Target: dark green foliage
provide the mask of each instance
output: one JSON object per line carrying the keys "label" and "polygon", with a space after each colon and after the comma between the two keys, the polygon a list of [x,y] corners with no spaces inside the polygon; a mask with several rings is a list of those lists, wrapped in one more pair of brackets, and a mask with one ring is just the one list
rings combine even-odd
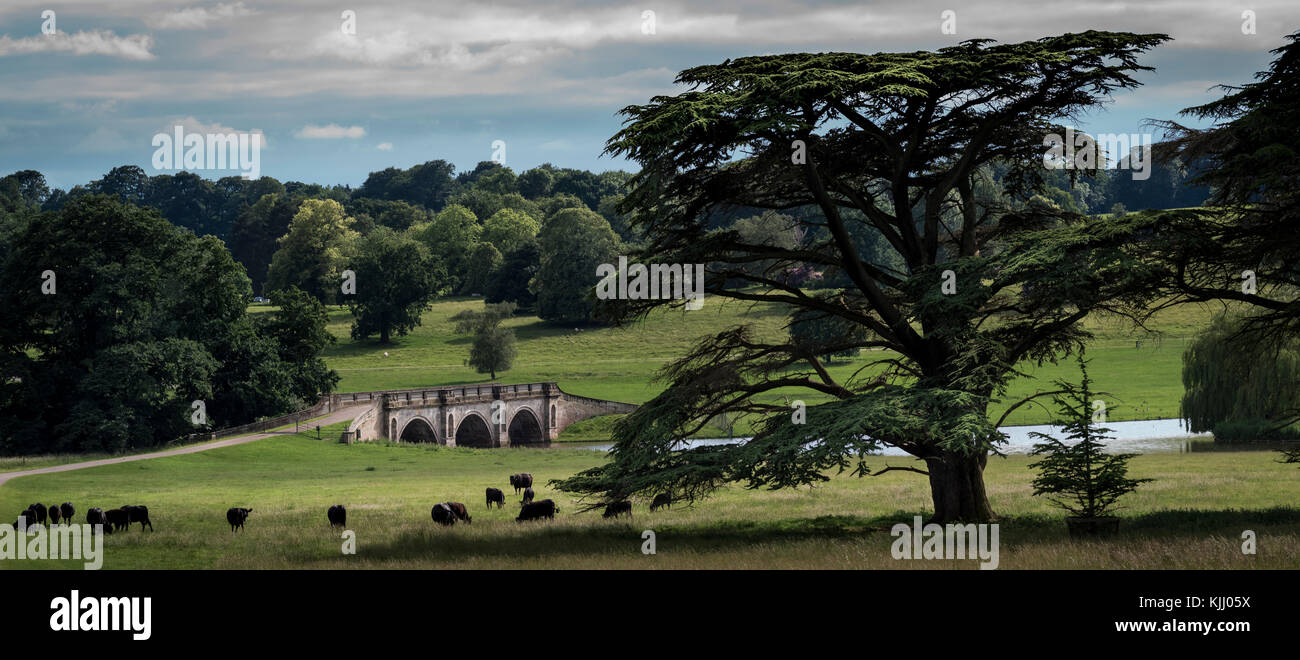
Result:
{"label": "dark green foliage", "polygon": [[1137,454],[1108,454],[1104,452],[1104,440],[1111,429],[1098,426],[1094,418],[1094,397],[1082,353],[1078,358],[1082,378],[1078,385],[1062,381],[1057,383],[1064,392],[1053,397],[1062,418],[1058,422],[1066,439],[1062,440],[1047,434],[1034,432],[1030,435],[1044,441],[1035,445],[1031,455],[1043,457],[1028,466],[1039,471],[1032,483],[1035,496],[1046,495],[1051,502],[1078,517],[1095,518],[1107,516],[1118,498],[1135,490],[1139,485],[1153,480],[1127,478],[1127,462]]}
{"label": "dark green foliage", "polygon": [[458,290],[465,276],[470,255],[482,232],[482,228],[478,220],[470,210],[457,204],[449,204],[428,223],[414,226],[410,231],[412,236],[424,244],[433,256],[444,264],[449,274],[446,284],[447,293]]}
{"label": "dark green foliage", "polygon": [[407,202],[436,212],[442,209],[456,189],[456,182],[451,178],[455,166],[443,160],[433,160],[405,170],[390,168],[377,172],[372,172],[360,188],[356,190],[354,197]]}
{"label": "dark green foliage", "polygon": [[1217,441],[1251,441],[1247,436],[1251,431],[1259,436],[1254,440],[1263,441],[1300,419],[1300,341],[1264,342],[1244,331],[1248,321],[1241,317],[1222,314],[1188,346],[1183,355],[1183,384],[1185,388],[1180,413],[1191,432],[1213,431]]}
{"label": "dark green foliage", "polygon": [[[265,326],[253,322],[244,310],[251,292],[247,277],[217,239],[198,237],[165,221],[156,211],[127,205],[107,196],[80,196],[58,211],[23,217],[6,234],[7,248],[0,269],[0,300],[9,322],[0,327],[0,447],[7,453],[110,450],[157,445],[198,430],[244,423],[261,416],[279,414],[332,388],[337,379],[313,352],[325,327],[323,314],[286,313]],[[207,420],[195,428],[193,401],[204,401]],[[43,292],[45,270],[55,273],[53,293]]]}
{"label": "dark green foliage", "polygon": [[549,169],[535,168],[525,172],[518,177],[518,192],[528,199],[533,200],[550,195],[554,179]]}
{"label": "dark green foliage", "polygon": [[548,219],[539,235],[540,261],[533,288],[537,293],[537,311],[540,318],[553,322],[570,323],[591,321],[595,303],[594,287],[598,280],[596,273],[600,264],[616,264],[620,248],[618,237],[601,216],[587,209],[563,209]]}
{"label": "dark green foliage", "polygon": [[487,303],[514,302],[521,311],[534,311],[538,297],[528,288],[540,267],[540,244],[534,239],[527,242],[514,251],[506,255],[500,266],[493,273],[485,298]]}
{"label": "dark green foliage", "polygon": [[363,339],[378,333],[381,343],[388,344],[394,334],[401,336],[420,325],[422,313],[442,286],[446,276],[444,267],[432,258],[424,244],[384,227],[379,227],[357,242],[354,256],[346,262],[356,276],[356,294],[343,296],[354,317],[351,332],[352,339]]}
{"label": "dark green foliage", "polygon": [[506,371],[510,369],[517,354],[515,333],[511,329],[496,327],[475,334],[471,345],[470,354],[467,364],[472,367],[479,373],[489,373],[491,379],[495,380],[497,371]]}
{"label": "dark green foliage", "polygon": [[47,202],[50,196],[50,191],[42,174],[33,170],[22,170],[6,176],[0,180],[0,212],[13,212],[24,208],[31,209],[38,209]]}
{"label": "dark green foliage", "polygon": [[251,280],[256,293],[263,292],[269,268],[278,246],[277,240],[288,232],[290,224],[303,199],[282,193],[271,192],[261,196],[243,210],[235,221],[230,248],[233,255],[245,268]]}
{"label": "dark green foliage", "polygon": [[402,201],[390,201],[359,198],[349,201],[345,206],[349,215],[356,217],[360,225],[365,217],[370,225],[363,230],[359,226],[358,231],[366,235],[373,226],[383,226],[399,232],[430,220],[430,214],[425,208]]}
{"label": "dark green foliage", "polygon": [[[1267,70],[1257,74],[1255,83],[1222,87],[1229,93],[1217,101],[1184,110],[1182,114],[1218,122],[1211,128],[1193,129],[1169,121],[1161,124],[1176,137],[1157,156],[1172,162],[1205,162],[1194,182],[1212,187],[1215,192],[1204,210],[1162,214],[1161,236],[1167,243],[1152,256],[1164,260],[1178,276],[1166,294],[1181,300],[1235,300],[1253,305],[1244,328],[1259,341],[1277,344],[1300,334],[1300,239],[1300,185],[1300,31],[1289,36],[1287,44],[1273,51],[1276,57]],[[1257,285],[1254,291],[1243,286],[1245,271],[1250,271]]]}
{"label": "dark green foliage", "polygon": [[501,327],[500,323],[514,314],[517,306],[513,303],[486,304],[482,310],[465,310],[450,318],[456,325],[456,332],[474,335],[466,364],[475,368],[478,373],[488,373],[494,381],[498,371],[506,371],[511,367],[517,354],[514,330]]}
{"label": "dark green foliage", "polygon": [[492,243],[479,243],[472,251],[466,263],[464,280],[461,285],[461,293],[472,295],[476,294],[483,295],[488,289],[489,284],[493,279],[502,262],[502,255]]}
{"label": "dark green foliage", "polygon": [[[791,341],[757,341],[743,327],[716,334],[662,372],[669,388],[616,427],[614,461],[559,486],[606,501],[630,486],[652,489],[657,482],[694,496],[748,473],[729,457],[781,456],[780,485],[811,481],[823,460],[822,446],[851,448],[861,434],[902,448],[926,463],[937,522],[994,518],[983,485],[983,467],[998,436],[983,430],[987,404],[1002,395],[1023,360],[1054,360],[1089,337],[1078,321],[1095,311],[1141,316],[1165,271],[1130,252],[1144,219],[1090,219],[1028,200],[1051,185],[1042,161],[1044,135],[1064,132],[1063,122],[1100,105],[1111,91],[1137,87],[1138,56],[1168,39],[1163,35],[1088,31],[1007,45],[976,39],[932,52],[876,53],[797,53],[740,58],[685,70],[676,81],[688,90],[624,109],[625,127],[610,140],[606,151],[641,164],[618,211],[630,217],[645,247],[630,255],[635,262],[706,265],[707,295],[782,304],[858,324],[868,337],[859,347],[885,348],[884,371],[837,380]],[[752,449],[671,449],[712,417],[748,412],[765,418]],[[745,243],[720,215],[772,210],[793,217],[802,238],[795,246]],[[772,392],[828,394],[853,420],[808,409],[807,424],[785,431],[792,409],[770,403]],[[810,291],[766,274],[809,268],[846,281],[841,285]],[[679,300],[642,300],[610,305],[609,314],[626,322]],[[933,415],[929,433],[917,433],[907,410]],[[999,162],[1006,169],[991,183],[987,171]],[[1068,176],[1092,176],[1096,171],[1070,170]],[[800,142],[806,159],[793,163]],[[748,266],[768,262],[759,274]]]}

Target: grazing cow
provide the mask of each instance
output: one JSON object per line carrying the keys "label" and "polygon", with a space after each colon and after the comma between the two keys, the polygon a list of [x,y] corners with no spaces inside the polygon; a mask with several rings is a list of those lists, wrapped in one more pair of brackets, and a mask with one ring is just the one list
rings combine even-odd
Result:
{"label": "grazing cow", "polygon": [[108,525],[109,533],[116,531],[123,531],[129,529],[130,519],[130,513],[123,509],[115,509],[104,512]]}
{"label": "grazing cow", "polygon": [[331,526],[344,527],[346,526],[346,510],[344,506],[340,504],[329,507],[327,514],[328,519]]}
{"label": "grazing cow", "polygon": [[61,517],[60,509],[56,506],[48,506],[48,516],[51,526],[59,524]]}
{"label": "grazing cow", "polygon": [[37,524],[38,523],[44,523],[47,518],[47,510],[44,504],[35,503],[29,506],[29,510],[35,514]]}
{"label": "grazing cow", "polygon": [[228,522],[231,526],[233,533],[238,529],[243,529],[246,520],[248,516],[253,510],[252,508],[232,508],[227,511],[226,517]]}
{"label": "grazing cow", "polygon": [[88,524],[93,526],[98,525],[102,525],[105,532],[111,534],[113,530],[112,526],[109,524],[108,519],[102,509],[98,508],[92,508],[88,510],[86,519]]}
{"label": "grazing cow", "polygon": [[149,527],[150,531],[154,531],[151,523],[147,506],[141,505],[125,505],[120,508],[128,513],[128,526],[132,523],[140,523],[142,531],[147,524]]}
{"label": "grazing cow", "polygon": [[71,503],[65,502],[59,507],[65,523],[70,524],[73,516],[75,513],[75,508]]}
{"label": "grazing cow", "polygon": [[500,489],[489,487],[486,490],[486,502],[489,509],[493,503],[497,504],[498,508],[502,508],[504,504],[504,494]]}
{"label": "grazing cow", "polygon": [[13,525],[15,529],[22,527],[30,528],[37,524],[37,518],[35,512],[29,508],[20,513]]}
{"label": "grazing cow", "polygon": [[529,487],[524,489],[523,497],[520,504],[526,504],[534,501],[535,494],[534,493],[533,488]]}
{"label": "grazing cow", "polygon": [[616,518],[625,513],[630,517],[632,516],[632,505],[630,501],[625,501],[615,502],[607,505],[603,514],[602,518]]}
{"label": "grazing cow", "polygon": [[650,512],[664,507],[671,508],[671,504],[672,500],[670,494],[666,493],[661,493],[656,495],[650,507]]}
{"label": "grazing cow", "polygon": [[458,519],[467,523],[472,523],[472,519],[465,505],[459,502],[446,502]]}
{"label": "grazing cow", "polygon": [[432,506],[431,514],[433,521],[444,526],[451,526],[455,524],[457,517],[455,513],[448,503],[440,503]]}
{"label": "grazing cow", "polygon": [[534,520],[542,518],[553,519],[555,514],[559,511],[553,500],[547,499],[535,502],[532,502],[522,505],[521,510],[516,520],[518,522],[529,520]]}
{"label": "grazing cow", "polygon": [[525,488],[531,487],[533,483],[533,476],[529,473],[520,473],[509,476],[510,483],[514,488],[517,495],[520,491]]}

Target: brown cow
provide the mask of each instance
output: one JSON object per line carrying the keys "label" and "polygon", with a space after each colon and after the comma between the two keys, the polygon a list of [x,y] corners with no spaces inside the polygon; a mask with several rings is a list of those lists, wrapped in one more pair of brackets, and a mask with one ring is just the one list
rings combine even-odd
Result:
{"label": "brown cow", "polygon": [[472,519],[465,505],[459,502],[447,502],[447,504],[455,515],[458,520],[468,523],[472,523]]}

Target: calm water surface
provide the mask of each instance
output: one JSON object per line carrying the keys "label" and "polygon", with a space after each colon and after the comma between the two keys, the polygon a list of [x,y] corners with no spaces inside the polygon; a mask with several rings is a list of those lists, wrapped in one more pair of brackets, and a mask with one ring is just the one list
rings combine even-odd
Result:
{"label": "calm water surface", "polygon": [[[1119,422],[1108,422],[1104,426],[1111,429],[1112,438],[1105,442],[1108,453],[1118,453],[1192,452],[1224,449],[1223,445],[1215,447],[1210,433],[1188,433],[1179,419],[1161,419]],[[1001,427],[1001,431],[1008,435],[1008,440],[1001,448],[1002,453],[1015,454],[1027,454],[1037,440],[1029,435],[1034,432],[1044,433],[1060,437],[1060,427],[1047,425]],[[613,443],[553,443],[548,446],[553,448],[610,451]],[[721,445],[745,442],[748,438],[729,439],[694,439],[683,442],[685,447]],[[908,455],[900,449],[890,447],[880,451],[880,455],[903,456]],[[1248,449],[1262,449],[1254,446]]]}

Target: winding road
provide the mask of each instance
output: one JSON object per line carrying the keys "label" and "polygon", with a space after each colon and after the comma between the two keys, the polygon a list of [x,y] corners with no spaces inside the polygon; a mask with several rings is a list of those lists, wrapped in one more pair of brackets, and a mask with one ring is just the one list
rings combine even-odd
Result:
{"label": "winding road", "polygon": [[[233,437],[208,443],[149,453],[59,465],[22,471],[0,473],[0,486],[15,478],[33,475],[62,472],[157,458],[196,453],[224,447],[233,446],[281,435],[293,435],[294,431],[269,431]],[[365,410],[360,407],[345,407],[333,413],[309,420],[305,420],[300,424],[306,424],[325,426],[353,419]]]}

